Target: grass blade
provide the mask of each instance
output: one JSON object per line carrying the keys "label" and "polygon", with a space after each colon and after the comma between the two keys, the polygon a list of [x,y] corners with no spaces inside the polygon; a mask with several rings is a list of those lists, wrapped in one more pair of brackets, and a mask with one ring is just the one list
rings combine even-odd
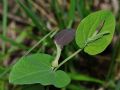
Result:
{"label": "grass blade", "polygon": [[41,39],[32,47],[26,52],[22,58],[29,54],[33,49],[34,49],[43,41],[54,32],[54,31],[55,30],[51,31],[47,34]]}
{"label": "grass blade", "polygon": [[75,80],[81,81],[94,82],[101,84],[104,84],[104,81],[94,78],[84,75],[80,74],[71,74],[73,73],[69,74],[72,79]]}
{"label": "grass blade", "polygon": [[79,14],[81,18],[81,19],[88,15],[89,13],[87,9],[86,10],[85,0],[77,0],[77,9]]}
{"label": "grass blade", "polygon": [[60,29],[64,29],[65,28],[65,24],[63,18],[63,13],[61,9],[58,4],[57,0],[53,0],[51,1],[51,5],[52,11],[53,11],[55,15],[57,20],[58,20],[58,24],[60,28]]}
{"label": "grass blade", "polygon": [[[3,7],[4,5],[3,10],[4,8],[3,13],[3,36],[6,36],[7,28],[7,17],[8,5],[8,1],[7,0],[3,0]],[[2,46],[3,52],[4,55],[5,53],[5,43],[4,41]]]}
{"label": "grass blade", "polygon": [[32,20],[36,27],[40,30],[46,30],[45,26],[44,28],[45,24],[44,26],[43,24],[37,16],[38,15],[34,15],[36,14],[32,11],[22,3],[18,0],[15,1],[21,6],[21,7],[25,12]]}
{"label": "grass blade", "polygon": [[71,26],[73,22],[75,16],[75,12],[76,0],[70,0],[70,8],[68,14],[69,12],[68,17],[68,28],[71,28]]}

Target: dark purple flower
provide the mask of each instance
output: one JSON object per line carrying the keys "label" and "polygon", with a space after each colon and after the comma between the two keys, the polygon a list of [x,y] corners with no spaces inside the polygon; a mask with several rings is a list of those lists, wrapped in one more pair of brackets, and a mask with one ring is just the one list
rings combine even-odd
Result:
{"label": "dark purple flower", "polygon": [[75,34],[75,30],[73,29],[66,29],[62,30],[55,35],[54,40],[62,49],[65,45],[68,45],[74,38]]}

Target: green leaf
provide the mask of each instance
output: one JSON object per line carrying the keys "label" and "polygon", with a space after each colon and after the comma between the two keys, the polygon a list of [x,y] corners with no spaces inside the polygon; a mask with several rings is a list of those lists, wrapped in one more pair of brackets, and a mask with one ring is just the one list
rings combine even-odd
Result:
{"label": "green leaf", "polygon": [[[84,51],[89,54],[91,55],[95,55],[99,53],[100,53],[106,49],[106,48],[110,43],[113,37],[114,32],[115,28],[115,19],[113,15],[110,11],[104,10],[100,10],[102,11],[98,11],[93,13],[89,15],[85,18],[82,20],[77,29],[76,34],[76,41],[77,45],[81,48],[84,48]],[[94,40],[92,42],[88,43],[89,39],[93,38],[94,36]],[[102,26],[101,24],[102,22]]]}
{"label": "green leaf", "polygon": [[101,84],[104,84],[104,81],[97,79],[86,75],[80,74],[72,73],[68,75],[72,78],[72,80],[85,81],[89,82],[93,82]]}
{"label": "green leaf", "polygon": [[66,73],[60,70],[56,71],[57,72],[53,71],[53,70],[51,66],[51,63],[53,59],[53,57],[49,55],[45,54],[34,54],[29,56],[28,56],[21,59],[15,64],[10,74],[10,75],[9,79],[10,83],[17,84],[32,84],[39,83],[43,85],[53,85],[60,88],[63,87],[64,87],[69,84],[70,80],[70,79]]}
{"label": "green leaf", "polygon": [[70,79],[66,73],[64,71],[58,70],[57,72],[56,70],[55,77],[54,82],[53,82],[55,86],[60,88],[68,85],[70,81]]}

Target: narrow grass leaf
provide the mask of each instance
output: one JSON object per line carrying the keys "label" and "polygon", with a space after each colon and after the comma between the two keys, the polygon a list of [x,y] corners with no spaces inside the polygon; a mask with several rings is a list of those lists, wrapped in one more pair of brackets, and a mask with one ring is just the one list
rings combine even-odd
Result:
{"label": "narrow grass leaf", "polygon": [[32,11],[22,3],[21,4],[20,0],[16,0],[16,1],[26,13],[32,20],[36,27],[40,30],[45,30],[45,27],[42,26],[44,26],[41,22],[40,20],[34,12]]}
{"label": "narrow grass leaf", "polygon": [[75,15],[76,2],[76,0],[70,0],[70,8],[68,14],[68,28],[71,28]]}
{"label": "narrow grass leaf", "polygon": [[60,29],[64,29],[65,28],[65,24],[63,18],[63,14],[64,14],[59,6],[58,1],[56,0],[52,0],[51,3],[51,7],[54,12],[55,16],[58,21],[58,24]]}
{"label": "narrow grass leaf", "polygon": [[[7,17],[8,5],[8,0],[3,0],[3,36],[6,36],[7,28]],[[5,43],[4,41],[2,45],[3,53],[4,55],[5,53]]]}
{"label": "narrow grass leaf", "polygon": [[77,5],[76,3],[78,13],[79,15],[82,19],[87,15],[88,15],[88,11],[85,4],[85,0],[77,0]]}
{"label": "narrow grass leaf", "polygon": [[73,81],[74,80],[80,81],[84,81],[87,82],[85,81],[89,82],[93,82],[98,83],[103,85],[104,83],[104,81],[91,77],[86,75],[80,74],[76,74],[70,73],[72,74],[69,74]]}

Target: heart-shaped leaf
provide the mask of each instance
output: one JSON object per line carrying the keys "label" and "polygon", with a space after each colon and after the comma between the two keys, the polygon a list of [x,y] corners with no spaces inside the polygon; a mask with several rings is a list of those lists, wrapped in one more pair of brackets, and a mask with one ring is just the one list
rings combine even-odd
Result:
{"label": "heart-shaped leaf", "polygon": [[92,55],[94,55],[100,53],[105,50],[105,49],[110,43],[112,39],[114,33],[115,27],[115,19],[113,15],[110,11],[104,10],[100,10],[102,11],[98,11],[93,13],[89,15],[85,18],[82,20],[77,29],[76,34],[76,41],[77,45],[81,48],[84,48],[84,51],[89,54]]}
{"label": "heart-shaped leaf", "polygon": [[63,71],[59,70],[57,71],[53,71],[51,67],[51,62],[53,59],[53,57],[49,55],[45,54],[34,54],[23,58],[16,63],[13,68],[10,74],[10,75],[9,79],[10,83],[17,84],[30,84],[39,83],[43,85],[53,85],[60,88],[63,87],[64,87],[70,83],[70,79],[67,74]]}

